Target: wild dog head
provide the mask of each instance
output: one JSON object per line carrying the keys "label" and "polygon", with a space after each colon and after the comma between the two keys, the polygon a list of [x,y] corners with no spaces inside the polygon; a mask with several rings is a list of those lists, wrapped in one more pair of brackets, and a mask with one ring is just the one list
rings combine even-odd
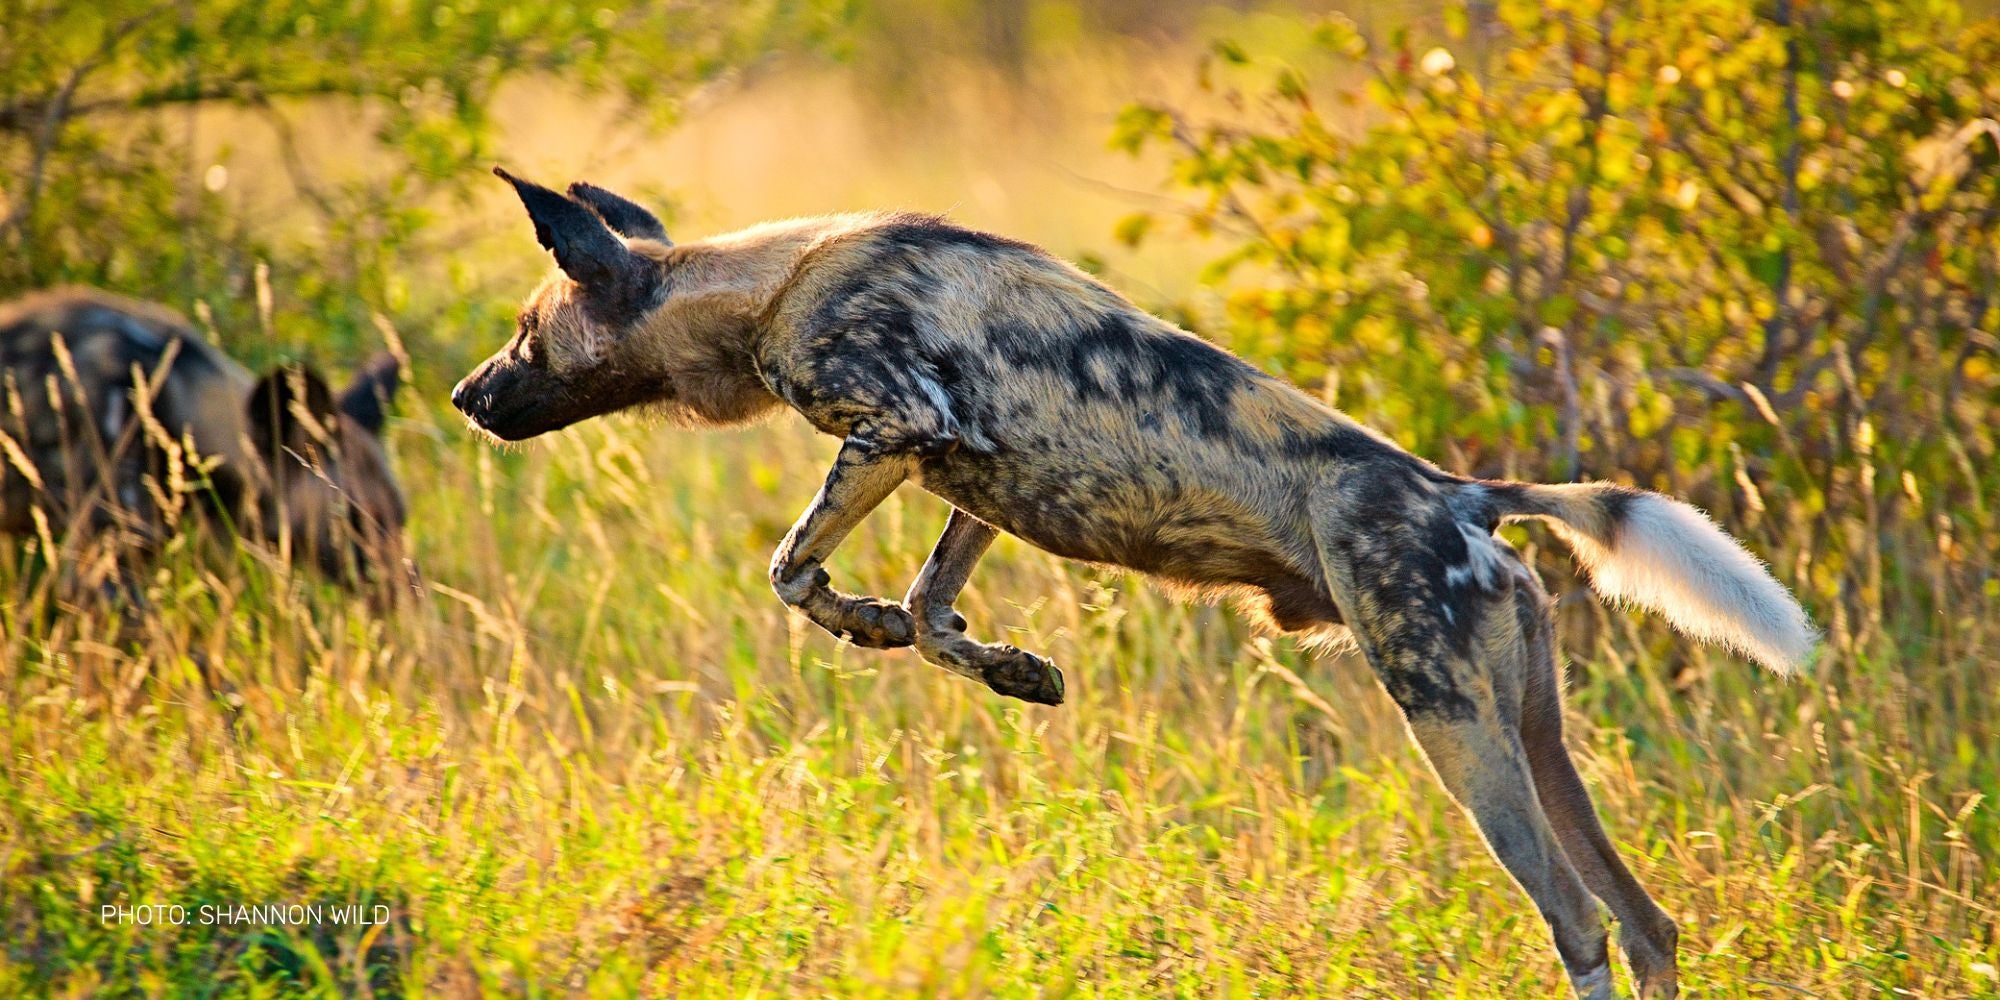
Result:
{"label": "wild dog head", "polygon": [[372,360],[339,395],[310,367],[290,365],[275,369],[256,382],[248,402],[248,429],[267,483],[260,497],[259,519],[268,542],[287,542],[294,561],[309,562],[337,580],[351,584],[372,580],[391,592],[411,579],[404,559],[403,530],[407,510],[381,440],[387,407],[400,384],[400,368],[395,358],[385,353]]}
{"label": "wild dog head", "polygon": [[663,353],[637,334],[669,298],[669,259],[672,246],[660,221],[648,210],[607,190],[583,183],[571,184],[566,195],[514,177],[497,167],[494,172],[512,185],[530,215],[539,243],[553,254],[557,268],[531,295],[520,312],[514,337],[455,387],[452,402],[479,428],[502,440],[517,441],[559,429],[595,416],[671,398],[675,387]]}

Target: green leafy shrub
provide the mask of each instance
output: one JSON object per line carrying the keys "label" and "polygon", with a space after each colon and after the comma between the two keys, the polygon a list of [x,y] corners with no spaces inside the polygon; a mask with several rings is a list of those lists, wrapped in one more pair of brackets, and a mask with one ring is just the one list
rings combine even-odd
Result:
{"label": "green leafy shrub", "polygon": [[[504,86],[596,94],[640,125],[670,121],[687,92],[786,43],[822,41],[845,18],[845,4],[821,0],[591,6],[463,0],[108,1],[29,0],[0,13],[0,295],[62,282],[86,282],[192,309],[199,302],[218,313],[222,329],[255,330],[259,320],[295,320],[314,332],[315,343],[348,347],[377,339],[369,312],[442,307],[410,290],[447,287],[459,277],[444,266],[466,235],[440,208],[461,204],[496,152],[496,97]],[[270,173],[287,196],[281,208],[249,207],[224,196],[232,168]],[[231,162],[245,143],[276,148],[248,163]],[[324,157],[328,133],[336,135],[337,163]]]}
{"label": "green leafy shrub", "polygon": [[[1952,0],[1906,2],[1508,0],[1450,7],[1434,43],[1404,30],[1378,42],[1338,16],[1314,28],[1314,47],[1343,71],[1274,70],[1227,43],[1216,46],[1201,79],[1232,113],[1212,122],[1157,104],[1129,108],[1114,140],[1134,150],[1160,143],[1172,150],[1173,184],[1193,196],[1185,222],[1230,242],[1209,275],[1227,293],[1218,333],[1460,471],[1540,479],[1616,478],[1690,497],[1748,536],[1804,592],[1841,651],[1888,651],[1887,617],[1900,620],[1903,649],[1937,661],[1992,640],[1996,458],[1996,219],[2000,219],[2000,86],[1987,71],[2000,53],[2000,30],[1965,20]],[[1148,215],[1121,229],[1134,241],[1159,230]]]}

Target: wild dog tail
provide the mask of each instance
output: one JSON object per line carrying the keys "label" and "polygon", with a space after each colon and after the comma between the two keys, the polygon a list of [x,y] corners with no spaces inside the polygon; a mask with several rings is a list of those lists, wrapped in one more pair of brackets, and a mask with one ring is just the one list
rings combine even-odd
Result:
{"label": "wild dog tail", "polygon": [[1662,495],[1607,483],[1554,484],[1488,483],[1498,513],[1506,520],[1541,519],[1549,521],[1587,572],[1591,589],[1608,600],[1639,606],[1662,614],[1676,628],[1696,639],[1724,644],[1783,676],[1791,676],[1807,665],[1819,638],[1802,607],[1759,561],[1697,508]]}

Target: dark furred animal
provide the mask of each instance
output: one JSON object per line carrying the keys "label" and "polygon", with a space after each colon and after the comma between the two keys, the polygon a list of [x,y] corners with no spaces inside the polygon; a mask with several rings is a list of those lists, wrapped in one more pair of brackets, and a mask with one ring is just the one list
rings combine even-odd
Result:
{"label": "dark furred animal", "polygon": [[119,562],[139,556],[179,524],[182,506],[273,543],[291,557],[350,584],[372,576],[390,592],[409,579],[401,541],[405,507],[379,437],[386,408],[399,383],[399,365],[387,354],[375,358],[338,397],[311,369],[286,366],[257,378],[199,336],[185,320],[165,308],[87,288],[42,291],[0,306],[0,511],[0,530],[17,534],[113,536]]}
{"label": "dark furred animal", "polygon": [[[611,411],[645,406],[692,424],[729,424],[787,406],[844,443],[820,491],[772,558],[770,577],[779,597],[825,629],[868,647],[914,646],[924,659],[1012,696],[1053,705],[1063,698],[1062,676],[1040,656],[971,639],[952,606],[980,555],[1002,530],[1063,556],[1134,569],[1194,591],[1245,596],[1280,630],[1320,635],[1349,631],[1400,708],[1436,772],[1543,915],[1578,994],[1610,998],[1607,938],[1593,895],[1623,924],[1622,945],[1643,996],[1676,995],[1676,927],[1636,882],[1607,839],[1564,747],[1551,604],[1534,573],[1493,530],[1507,519],[1543,519],[1571,546],[1599,594],[1659,611],[1692,636],[1726,643],[1784,674],[1804,663],[1816,640],[1803,612],[1761,565],[1695,509],[1662,496],[1607,484],[1546,485],[1470,480],[1441,471],[1268,374],[1140,310],[1103,285],[1031,246],[918,215],[850,215],[776,223],[677,247],[643,208],[588,184],[560,193],[500,174],[512,183],[560,268],[529,297],[513,339],[456,387],[452,401],[488,434],[517,441]],[[850,530],[906,480],[953,505],[942,538],[902,602],[834,591],[822,564]]]}

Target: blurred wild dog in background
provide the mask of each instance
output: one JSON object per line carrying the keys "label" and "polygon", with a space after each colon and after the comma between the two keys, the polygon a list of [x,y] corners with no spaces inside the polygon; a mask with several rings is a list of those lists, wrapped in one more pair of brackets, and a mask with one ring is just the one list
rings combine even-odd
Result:
{"label": "blurred wild dog in background", "polygon": [[269,542],[293,562],[309,564],[348,586],[373,582],[376,596],[386,600],[412,580],[403,549],[404,502],[380,439],[387,408],[400,382],[400,365],[386,352],[372,360],[338,397],[310,367],[283,366],[257,378],[199,335],[184,319],[166,308],[91,289],[69,288],[37,292],[0,307],[0,532],[41,537],[51,563],[65,558],[66,587],[101,593],[130,586],[130,572],[191,514],[212,526]]}
{"label": "blurred wild dog in background", "polygon": [[[922,658],[1015,697],[1054,705],[1065,694],[1061,673],[1035,654],[971,639],[953,605],[977,560],[1002,529],[1061,556],[1134,569],[1200,594],[1240,596],[1277,629],[1320,637],[1350,635],[1401,710],[1435,771],[1545,918],[1577,994],[1595,1000],[1613,995],[1599,898],[1623,926],[1622,946],[1642,996],[1675,996],[1677,928],[1633,877],[1607,838],[1562,741],[1561,688],[1551,603],[1535,573],[1494,530],[1505,520],[1544,520],[1573,550],[1598,594],[1659,612],[1693,637],[1725,643],[1783,675],[1804,665],[1817,639],[1803,611],[1759,562],[1694,508],[1658,494],[1602,483],[1552,485],[1469,479],[1440,470],[1267,373],[1143,311],[1088,275],[1025,243],[961,228],[934,216],[876,213],[787,221],[677,247],[645,208],[587,183],[561,193],[498,173],[513,185],[559,269],[528,297],[511,340],[455,388],[452,402],[489,435],[517,441],[617,410],[646,406],[689,424],[733,424],[788,406],[843,444],[820,490],[771,560],[770,579],[781,599],[827,630],[866,647],[915,646]],[[853,528],[906,480],[954,506],[942,537],[902,602],[834,591],[823,564]]]}

